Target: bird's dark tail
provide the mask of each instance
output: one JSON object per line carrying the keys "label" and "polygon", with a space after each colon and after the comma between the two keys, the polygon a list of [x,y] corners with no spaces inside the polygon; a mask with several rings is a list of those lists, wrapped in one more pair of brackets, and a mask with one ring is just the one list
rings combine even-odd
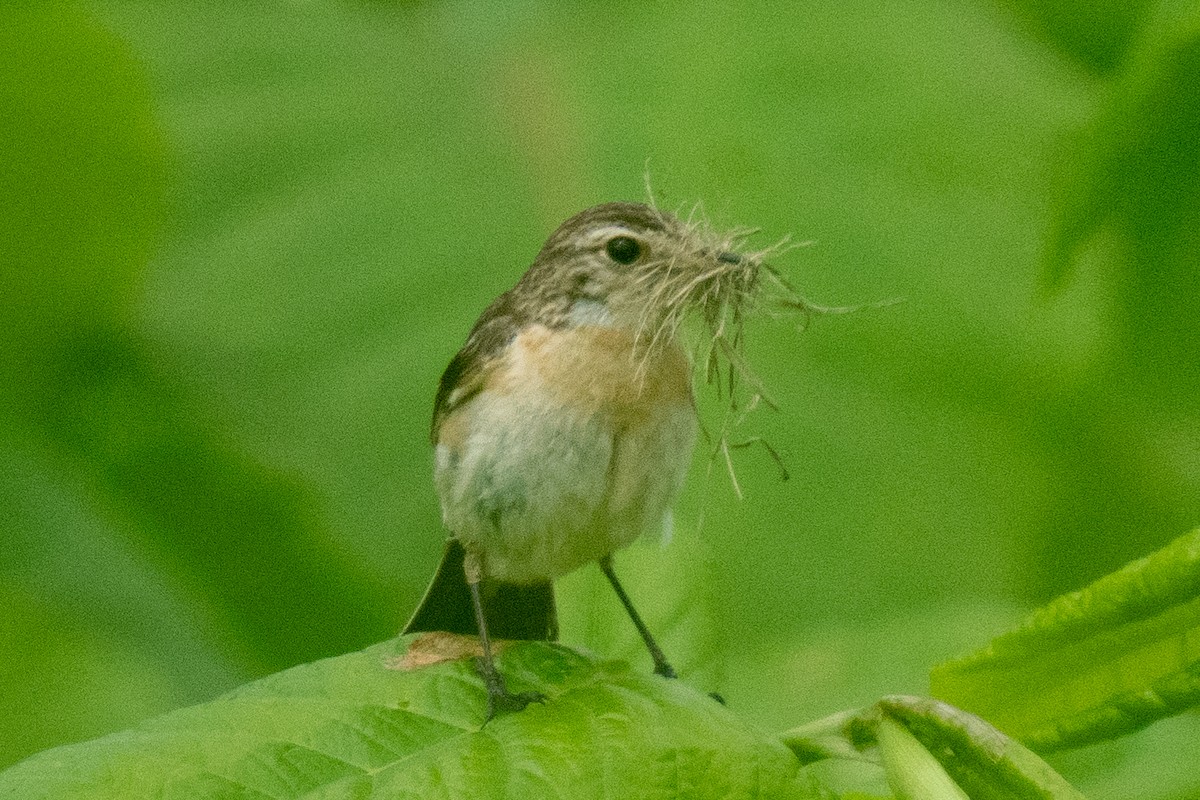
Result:
{"label": "bird's dark tail", "polygon": [[[489,634],[492,638],[554,641],[558,633],[556,610],[552,585],[548,582],[522,585],[486,580],[481,588],[483,605]],[[447,543],[441,563],[419,606],[404,628],[403,633],[443,631],[467,635],[478,635],[478,630],[463,566],[465,551],[456,540],[451,539]]]}

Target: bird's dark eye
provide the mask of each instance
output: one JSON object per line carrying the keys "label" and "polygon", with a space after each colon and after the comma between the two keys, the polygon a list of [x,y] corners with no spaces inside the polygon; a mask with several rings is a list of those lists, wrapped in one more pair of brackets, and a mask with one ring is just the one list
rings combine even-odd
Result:
{"label": "bird's dark eye", "polygon": [[619,264],[628,265],[636,261],[641,253],[641,247],[637,240],[628,236],[617,236],[608,241],[605,248],[609,257]]}

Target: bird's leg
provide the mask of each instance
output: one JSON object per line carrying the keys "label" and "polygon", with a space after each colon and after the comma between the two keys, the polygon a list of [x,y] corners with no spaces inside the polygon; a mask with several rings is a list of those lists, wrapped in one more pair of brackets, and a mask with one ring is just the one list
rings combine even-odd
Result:
{"label": "bird's leg", "polygon": [[544,702],[545,696],[537,692],[509,693],[504,680],[495,665],[482,604],[480,585],[483,577],[482,560],[478,554],[467,550],[464,560],[464,570],[474,609],[482,651],[482,656],[476,659],[476,667],[483,679],[488,696],[487,721],[498,715],[523,710],[530,702]]}
{"label": "bird's leg", "polygon": [[667,678],[677,678],[675,671],[667,661],[661,649],[657,644],[649,630],[633,606],[629,597],[621,585],[614,571],[611,556],[605,556],[599,560],[599,565],[621,601],[642,638],[654,662],[654,673]]}

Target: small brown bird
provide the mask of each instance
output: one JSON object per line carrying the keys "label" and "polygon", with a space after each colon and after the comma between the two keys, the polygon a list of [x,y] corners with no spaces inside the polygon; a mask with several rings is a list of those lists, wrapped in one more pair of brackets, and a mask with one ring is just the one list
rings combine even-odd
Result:
{"label": "small brown bird", "polygon": [[489,638],[552,639],[558,634],[551,581],[589,562],[598,562],[644,640],[660,676],[676,675],[614,575],[611,555],[644,533],[663,531],[689,465],[697,427],[692,391],[692,365],[675,334],[689,310],[699,310],[711,327],[729,305],[752,293],[759,263],[724,249],[730,244],[645,204],[613,203],[592,207],[567,220],[551,235],[523,277],[485,310],[440,379],[432,421],[436,484],[450,541],[438,573],[405,631],[478,632],[484,653],[478,664],[490,698],[488,716],[519,709],[541,696],[510,693],[494,664]]}

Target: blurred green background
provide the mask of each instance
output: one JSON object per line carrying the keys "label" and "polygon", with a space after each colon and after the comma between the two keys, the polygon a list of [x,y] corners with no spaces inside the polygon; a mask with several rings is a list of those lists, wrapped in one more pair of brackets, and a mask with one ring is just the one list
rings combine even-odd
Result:
{"label": "blurred green background", "polygon": [[[426,430],[437,377],[486,303],[518,278],[546,235],[565,217],[597,201],[645,199],[644,173],[665,208],[704,206],[716,225],[758,225],[763,245],[785,234],[814,242],[775,264],[815,302],[842,306],[903,296],[896,306],[816,319],[802,334],[786,319],[753,323],[748,354],[783,410],[756,412],[740,432],[764,436],[787,457],[789,482],[758,449],[736,454],[744,501],[700,448],[670,548],[644,543],[617,559],[646,614],[690,679],[769,729],[793,725],[894,692],[924,692],[929,665],[980,645],[1032,606],[1148,551],[1200,522],[1200,15],[1192,2],[1025,0],[777,2],[344,2],[201,4],[164,1],[6,5],[0,30],[0,767],[45,747],[104,734],[294,664],[355,649],[394,634],[419,597],[442,548]],[[1200,797],[1200,723],[1183,717],[1126,740],[1057,758],[1056,765],[1094,797]],[[588,569],[563,580],[564,640],[650,667],[600,578]],[[720,425],[719,404],[705,399],[707,425]]]}

